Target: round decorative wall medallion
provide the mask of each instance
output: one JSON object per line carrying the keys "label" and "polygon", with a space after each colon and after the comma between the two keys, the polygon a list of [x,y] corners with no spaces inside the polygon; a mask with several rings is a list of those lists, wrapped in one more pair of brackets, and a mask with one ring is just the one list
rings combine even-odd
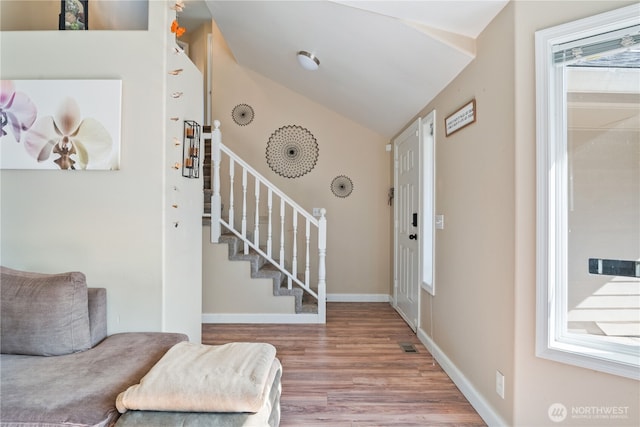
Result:
{"label": "round decorative wall medallion", "polygon": [[333,179],[331,185],[331,189],[333,193],[336,197],[345,198],[351,194],[353,190],[353,184],[352,180],[348,177],[344,175],[339,175]]}
{"label": "round decorative wall medallion", "polygon": [[315,166],[319,152],[318,144],[316,139],[310,131],[300,126],[294,125],[289,125],[280,128],[271,135],[267,144],[266,153],[266,158],[269,165],[272,170],[282,176],[288,178],[296,178],[304,175],[312,170]]}
{"label": "round decorative wall medallion", "polygon": [[233,108],[232,113],[232,117],[235,123],[241,126],[245,126],[252,122],[254,115],[254,111],[252,107],[246,104],[240,104]]}

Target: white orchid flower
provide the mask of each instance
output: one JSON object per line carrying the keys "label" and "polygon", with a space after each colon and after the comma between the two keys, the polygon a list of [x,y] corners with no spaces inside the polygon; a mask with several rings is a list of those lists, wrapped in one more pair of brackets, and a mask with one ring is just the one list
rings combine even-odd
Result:
{"label": "white orchid flower", "polygon": [[33,124],[37,115],[37,109],[35,105],[27,95],[21,92],[16,92],[14,82],[10,80],[0,80],[0,137],[7,135],[5,130],[5,126],[10,125],[16,142],[20,142],[21,132],[29,129]]}
{"label": "white orchid flower", "polygon": [[53,160],[61,169],[85,169],[93,163],[102,162],[110,156],[113,142],[110,134],[100,122],[92,118],[82,119],[77,102],[72,98],[66,98],[61,104],[55,116],[48,116],[38,119],[25,137],[25,150],[39,162],[47,161],[53,153],[60,156]]}

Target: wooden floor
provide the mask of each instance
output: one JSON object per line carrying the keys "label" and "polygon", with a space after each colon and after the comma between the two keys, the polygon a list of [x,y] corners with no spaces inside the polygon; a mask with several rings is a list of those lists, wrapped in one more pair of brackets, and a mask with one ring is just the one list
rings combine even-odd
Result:
{"label": "wooden floor", "polygon": [[[283,367],[281,406],[281,427],[304,427],[318,426],[329,427],[400,426],[486,426],[484,422],[392,307],[386,303],[327,303],[327,325],[251,325],[203,324],[203,343],[213,345],[234,341],[257,342],[269,342],[275,346]],[[412,343],[418,353],[406,353],[399,343]]]}

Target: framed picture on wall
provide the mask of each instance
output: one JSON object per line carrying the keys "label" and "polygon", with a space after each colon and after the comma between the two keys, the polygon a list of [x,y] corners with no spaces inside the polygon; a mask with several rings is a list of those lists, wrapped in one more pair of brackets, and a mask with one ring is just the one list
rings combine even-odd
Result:
{"label": "framed picture on wall", "polygon": [[113,79],[94,80],[90,79],[34,80],[0,80],[0,98],[13,100],[6,105],[0,105],[0,169],[20,170],[114,171],[120,169],[122,98],[122,81]]}
{"label": "framed picture on wall", "polygon": [[61,0],[61,12],[59,16],[59,30],[88,30],[88,0]]}

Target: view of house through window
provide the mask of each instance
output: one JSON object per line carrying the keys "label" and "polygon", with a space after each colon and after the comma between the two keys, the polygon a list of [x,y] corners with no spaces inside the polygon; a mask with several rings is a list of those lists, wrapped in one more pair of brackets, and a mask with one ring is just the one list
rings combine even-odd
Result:
{"label": "view of house through window", "polygon": [[568,333],[595,335],[612,342],[640,345],[640,276],[638,269],[640,258],[640,46],[630,50],[611,54],[604,53],[593,59],[576,62],[565,69],[567,117],[567,310],[566,317]]}

